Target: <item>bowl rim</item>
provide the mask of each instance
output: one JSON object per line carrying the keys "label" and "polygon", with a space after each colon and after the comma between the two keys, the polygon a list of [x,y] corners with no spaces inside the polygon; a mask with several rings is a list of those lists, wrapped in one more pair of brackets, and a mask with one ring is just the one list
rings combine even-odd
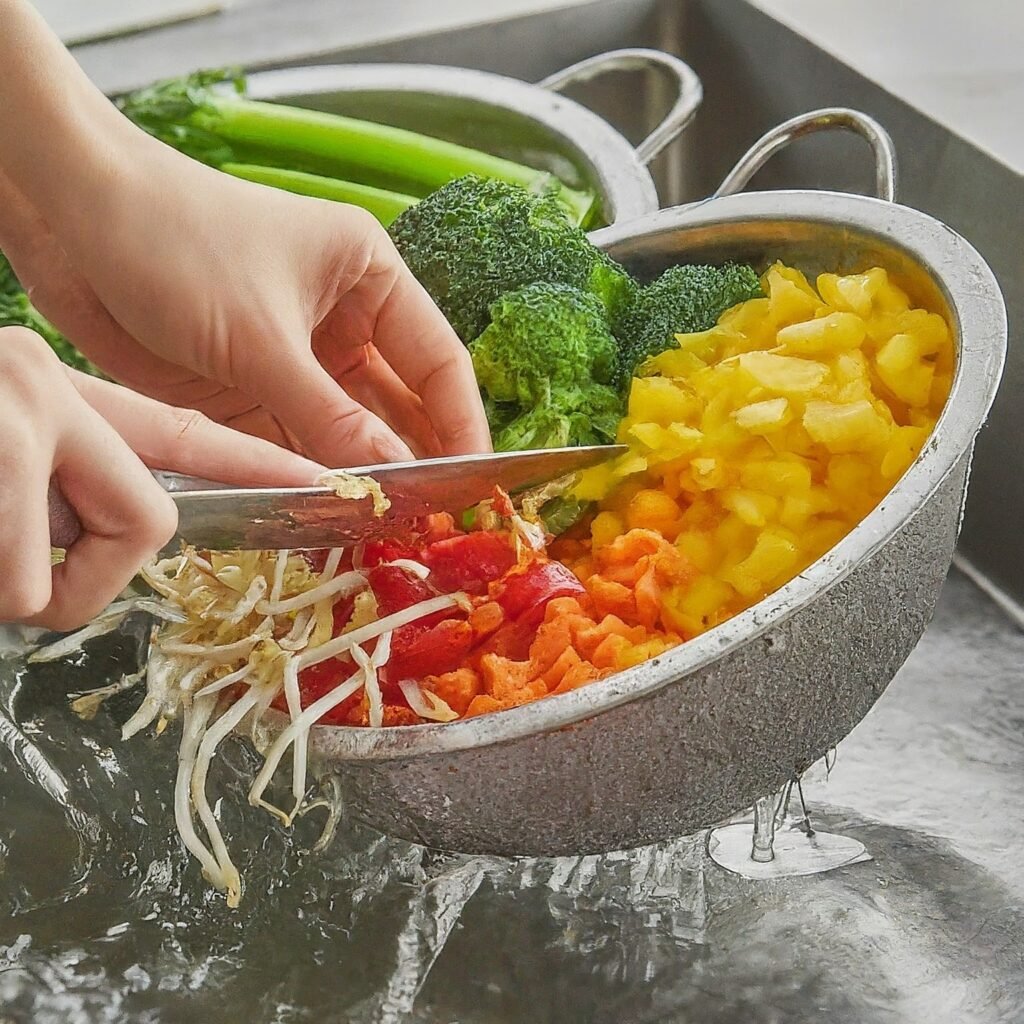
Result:
{"label": "bowl rim", "polygon": [[971,447],[989,411],[1000,380],[1007,343],[1006,311],[996,278],[977,250],[950,228],[921,211],[868,197],[823,191],[793,190],[734,195],[659,211],[633,222],[605,228],[591,236],[604,249],[677,230],[756,221],[789,221],[848,228],[863,236],[873,236],[913,260],[943,292],[954,322],[958,359],[950,396],[932,434],[919,457],[882,500],[846,537],[798,576],[750,608],[705,633],[645,663],[564,694],[550,696],[517,708],[448,723],[373,729],[351,726],[315,726],[310,735],[311,748],[334,762],[385,761],[443,754],[507,743],[570,726],[651,694],[708,666],[797,613],[817,597],[843,581],[905,525],[929,499]]}

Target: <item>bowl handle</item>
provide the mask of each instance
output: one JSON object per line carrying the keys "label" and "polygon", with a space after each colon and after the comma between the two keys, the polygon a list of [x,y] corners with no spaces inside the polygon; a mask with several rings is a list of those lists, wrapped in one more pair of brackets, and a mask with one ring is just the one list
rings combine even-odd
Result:
{"label": "bowl handle", "polygon": [[890,134],[873,118],[860,112],[846,108],[824,108],[793,117],[764,134],[738,161],[711,198],[716,198],[737,193],[743,190],[757,171],[776,153],[798,138],[821,131],[837,129],[851,131],[863,137],[871,147],[874,155],[876,176],[875,191],[877,198],[890,202],[895,200],[897,179],[895,149]]}
{"label": "bowl handle", "polygon": [[659,124],[636,148],[637,159],[646,166],[670,143],[677,138],[692,120],[703,98],[702,86],[699,78],[689,65],[673,55],[657,50],[645,48],[629,48],[611,51],[579,61],[541,80],[538,86],[557,92],[573,83],[584,82],[609,72],[629,70],[644,70],[654,66],[666,69],[674,78],[677,96],[674,104]]}

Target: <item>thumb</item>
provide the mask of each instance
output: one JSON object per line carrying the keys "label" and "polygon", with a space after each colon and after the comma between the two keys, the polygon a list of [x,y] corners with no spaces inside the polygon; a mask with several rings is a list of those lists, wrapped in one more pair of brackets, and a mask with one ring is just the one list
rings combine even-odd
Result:
{"label": "thumb", "polygon": [[[307,455],[322,464],[333,467],[367,465],[415,459],[411,450],[386,423],[352,398],[319,363],[311,351],[305,350],[258,373],[250,393],[262,403],[298,441]],[[288,350],[282,345],[275,350],[278,354]]]}

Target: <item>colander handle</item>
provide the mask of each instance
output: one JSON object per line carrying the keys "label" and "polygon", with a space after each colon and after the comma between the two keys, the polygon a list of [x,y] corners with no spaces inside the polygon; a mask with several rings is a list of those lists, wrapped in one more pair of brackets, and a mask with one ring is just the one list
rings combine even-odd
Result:
{"label": "colander handle", "polygon": [[584,82],[609,72],[648,69],[653,66],[668,70],[675,82],[677,95],[674,104],[659,124],[636,148],[637,159],[646,166],[670,143],[675,140],[693,119],[702,101],[703,91],[700,79],[688,64],[673,55],[658,50],[643,48],[626,48],[612,51],[585,59],[549,76],[537,83],[541,87],[557,92],[574,83]]}
{"label": "colander handle", "polygon": [[716,198],[741,192],[760,168],[775,154],[797,139],[820,131],[837,129],[851,131],[863,137],[871,146],[875,162],[875,193],[877,198],[890,202],[895,200],[897,177],[895,149],[890,135],[874,118],[849,108],[825,108],[798,115],[772,129],[755,142],[734,166],[712,197]]}

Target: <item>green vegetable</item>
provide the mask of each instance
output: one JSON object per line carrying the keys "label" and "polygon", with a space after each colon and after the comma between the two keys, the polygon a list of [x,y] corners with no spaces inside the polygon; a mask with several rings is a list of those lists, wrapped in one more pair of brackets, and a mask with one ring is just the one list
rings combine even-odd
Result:
{"label": "green vegetable", "polygon": [[8,260],[0,252],[0,327],[22,326],[33,330],[45,340],[65,364],[95,376],[102,376],[99,370],[92,364],[35,308],[22,288]]}
{"label": "green vegetable", "polygon": [[478,383],[484,395],[496,451],[599,443],[613,437],[622,413],[622,400],[607,384],[615,369],[616,345],[608,327],[603,304],[596,296],[564,284],[537,282],[501,296],[489,309],[490,323],[469,346]]}
{"label": "green vegetable", "polygon": [[542,506],[540,510],[540,517],[547,532],[553,536],[558,536],[564,533],[577,523],[592,506],[592,503],[562,496],[554,498]]}
{"label": "green vegetable", "polygon": [[597,384],[585,388],[569,389],[561,394],[559,405],[540,406],[524,411],[492,436],[494,450],[500,452],[571,446],[605,444],[613,438],[622,414],[621,399],[612,389]]}
{"label": "green vegetable", "polygon": [[344,181],[304,172],[257,165],[226,162],[219,169],[233,176],[295,193],[359,206],[371,213],[386,227],[401,213],[417,201],[414,197],[366,185]]}
{"label": "green vegetable", "polygon": [[[211,166],[246,165],[302,172],[334,180],[348,190],[356,183],[401,194],[406,206],[449,182],[470,172],[540,191],[550,187],[576,222],[586,221],[596,201],[592,193],[570,189],[547,173],[495,156],[402,129],[324,112],[246,99],[244,77],[228,71],[204,71],[136,91],[118,101],[120,109],[144,130],[175,148]],[[325,187],[292,177],[290,190],[323,197]]]}
{"label": "green vegetable", "polygon": [[720,267],[697,265],[671,267],[652,283],[638,290],[620,316],[613,322],[615,335],[619,344],[619,364],[617,380],[621,388],[627,389],[631,378],[646,359],[675,346],[675,335],[707,330],[714,326],[721,314],[731,306],[763,294],[760,282],[754,270],[747,265],[727,264]]}
{"label": "green vegetable", "polygon": [[473,340],[488,326],[490,306],[508,292],[535,282],[570,285],[600,298],[610,317],[618,314],[636,288],[625,271],[589,242],[585,233],[567,220],[562,206],[552,194],[534,195],[515,185],[468,175],[445,186],[402,214],[391,227],[391,234],[403,258],[465,343]]}
{"label": "green vegetable", "polygon": [[490,323],[469,346],[479,385],[492,400],[499,403],[513,402],[526,406],[547,401],[564,386],[591,382],[608,383],[613,375],[616,358],[616,345],[608,326],[603,305],[597,297],[564,284],[537,282],[504,295],[490,306]]}

